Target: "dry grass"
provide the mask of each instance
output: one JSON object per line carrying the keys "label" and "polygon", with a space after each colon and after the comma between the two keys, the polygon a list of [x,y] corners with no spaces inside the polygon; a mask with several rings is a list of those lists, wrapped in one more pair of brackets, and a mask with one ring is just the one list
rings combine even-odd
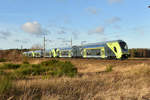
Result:
{"label": "dry grass", "polygon": [[[150,100],[150,65],[148,61],[116,61],[112,61],[89,60],[78,60],[66,59],[70,61],[78,68],[79,74],[77,77],[71,78],[66,77],[56,78],[52,78],[43,79],[42,77],[38,77],[27,80],[16,80],[13,82],[14,86],[14,90],[10,90],[12,91],[16,91],[13,93],[7,94],[7,96],[0,99],[4,99],[11,97],[12,99],[31,100]],[[106,66],[107,66],[109,65],[113,66],[113,70],[110,72],[106,72]],[[41,62],[39,59],[37,62],[33,60],[34,64],[35,62],[37,63]],[[42,62],[44,60],[46,59],[42,59]],[[64,59],[60,59],[63,60],[64,62]]]}
{"label": "dry grass", "polygon": [[60,78],[44,79],[46,80],[41,79],[23,80],[19,80],[14,82],[15,86],[17,90],[21,91],[22,92],[18,95],[20,99],[27,100],[35,100],[33,99],[42,100],[149,100],[150,96],[150,80],[149,76],[150,76],[149,70],[150,72],[150,67],[147,65],[143,64],[139,64],[132,67],[131,66],[126,69],[127,70],[121,71],[119,72],[118,70],[108,73],[93,73],[83,74],[83,76],[79,76],[74,78],[70,78],[64,77]]}

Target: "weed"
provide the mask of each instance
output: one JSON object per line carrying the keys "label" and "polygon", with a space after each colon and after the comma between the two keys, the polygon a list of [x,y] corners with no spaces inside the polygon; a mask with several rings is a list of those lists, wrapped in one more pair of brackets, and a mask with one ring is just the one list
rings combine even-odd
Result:
{"label": "weed", "polygon": [[106,72],[111,72],[113,70],[113,66],[112,65],[108,65],[107,67],[106,65]]}

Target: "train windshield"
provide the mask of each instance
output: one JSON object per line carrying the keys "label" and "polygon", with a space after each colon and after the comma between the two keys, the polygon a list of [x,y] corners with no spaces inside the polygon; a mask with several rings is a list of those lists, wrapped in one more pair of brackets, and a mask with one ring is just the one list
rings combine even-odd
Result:
{"label": "train windshield", "polygon": [[122,49],[126,51],[127,50],[128,50],[127,44],[125,42],[121,42],[119,43]]}

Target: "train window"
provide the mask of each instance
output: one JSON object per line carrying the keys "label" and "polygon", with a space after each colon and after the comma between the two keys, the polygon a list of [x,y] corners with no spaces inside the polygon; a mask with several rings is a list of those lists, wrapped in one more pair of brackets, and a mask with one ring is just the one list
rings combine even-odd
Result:
{"label": "train window", "polygon": [[68,56],[69,55],[69,51],[61,51],[61,55],[64,56]]}
{"label": "train window", "polygon": [[126,43],[125,42],[121,42],[119,43],[121,47],[123,50],[127,50],[128,48]]}
{"label": "train window", "polygon": [[46,52],[46,56],[49,56],[49,52]]}
{"label": "train window", "polygon": [[117,50],[116,47],[114,47],[114,50],[117,54]]}
{"label": "train window", "polygon": [[88,49],[86,50],[87,54],[88,55],[92,55],[97,56],[101,55],[100,49]]}
{"label": "train window", "polygon": [[32,56],[31,52],[30,54],[29,52],[29,56]]}

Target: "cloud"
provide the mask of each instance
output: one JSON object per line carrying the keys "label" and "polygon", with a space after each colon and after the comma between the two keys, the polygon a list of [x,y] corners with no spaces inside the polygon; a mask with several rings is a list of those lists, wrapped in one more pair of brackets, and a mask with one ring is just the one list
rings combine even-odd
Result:
{"label": "cloud", "polygon": [[57,32],[59,34],[63,34],[67,33],[65,30],[61,30]]}
{"label": "cloud", "polygon": [[116,29],[118,30],[121,30],[122,29],[120,25],[116,25],[112,27]]}
{"label": "cloud", "polygon": [[35,22],[26,22],[26,23],[21,26],[23,27],[21,27],[23,31],[31,34],[38,35],[42,34],[43,30],[41,26],[38,22],[34,21]]}
{"label": "cloud", "polygon": [[64,40],[64,38],[60,37],[58,38],[56,39],[58,40]]}
{"label": "cloud", "polygon": [[108,2],[112,4],[113,3],[119,3],[123,1],[124,0],[108,0]]}
{"label": "cloud", "polygon": [[93,30],[89,31],[88,34],[104,34],[105,28],[103,26],[99,26],[97,27]]}
{"label": "cloud", "polygon": [[90,13],[96,15],[98,12],[96,8],[87,8],[86,10]]}
{"label": "cloud", "polygon": [[47,39],[46,42],[53,42],[53,40],[51,40]]}
{"label": "cloud", "polygon": [[1,36],[0,35],[0,39],[7,40],[7,37]]}
{"label": "cloud", "polygon": [[40,44],[33,44],[31,47],[31,49],[43,49],[43,46]]}
{"label": "cloud", "polygon": [[107,37],[103,37],[102,36],[101,41],[106,42],[104,41],[109,41],[109,38]]}
{"label": "cloud", "polygon": [[74,31],[72,32],[73,38],[74,39],[78,39],[79,37],[77,36],[81,33],[80,32]]}
{"label": "cloud", "polygon": [[66,33],[70,30],[65,27],[60,26],[56,26],[54,27],[56,30],[57,34],[68,34]]}
{"label": "cloud", "polygon": [[69,28],[62,26],[64,27],[56,27],[57,31],[58,29],[57,34],[61,35],[64,34],[62,35],[71,34],[74,39],[78,39],[78,35],[81,33],[79,31]]}
{"label": "cloud", "polygon": [[6,40],[10,35],[11,37],[11,32],[7,30],[0,30],[0,37],[1,39],[5,39]]}
{"label": "cloud", "polygon": [[113,17],[109,19],[106,21],[110,24],[113,24],[117,22],[120,22],[121,20],[121,18],[117,17]]}
{"label": "cloud", "polygon": [[23,40],[17,39],[13,41],[19,43],[24,43],[25,44],[29,42],[29,40]]}

